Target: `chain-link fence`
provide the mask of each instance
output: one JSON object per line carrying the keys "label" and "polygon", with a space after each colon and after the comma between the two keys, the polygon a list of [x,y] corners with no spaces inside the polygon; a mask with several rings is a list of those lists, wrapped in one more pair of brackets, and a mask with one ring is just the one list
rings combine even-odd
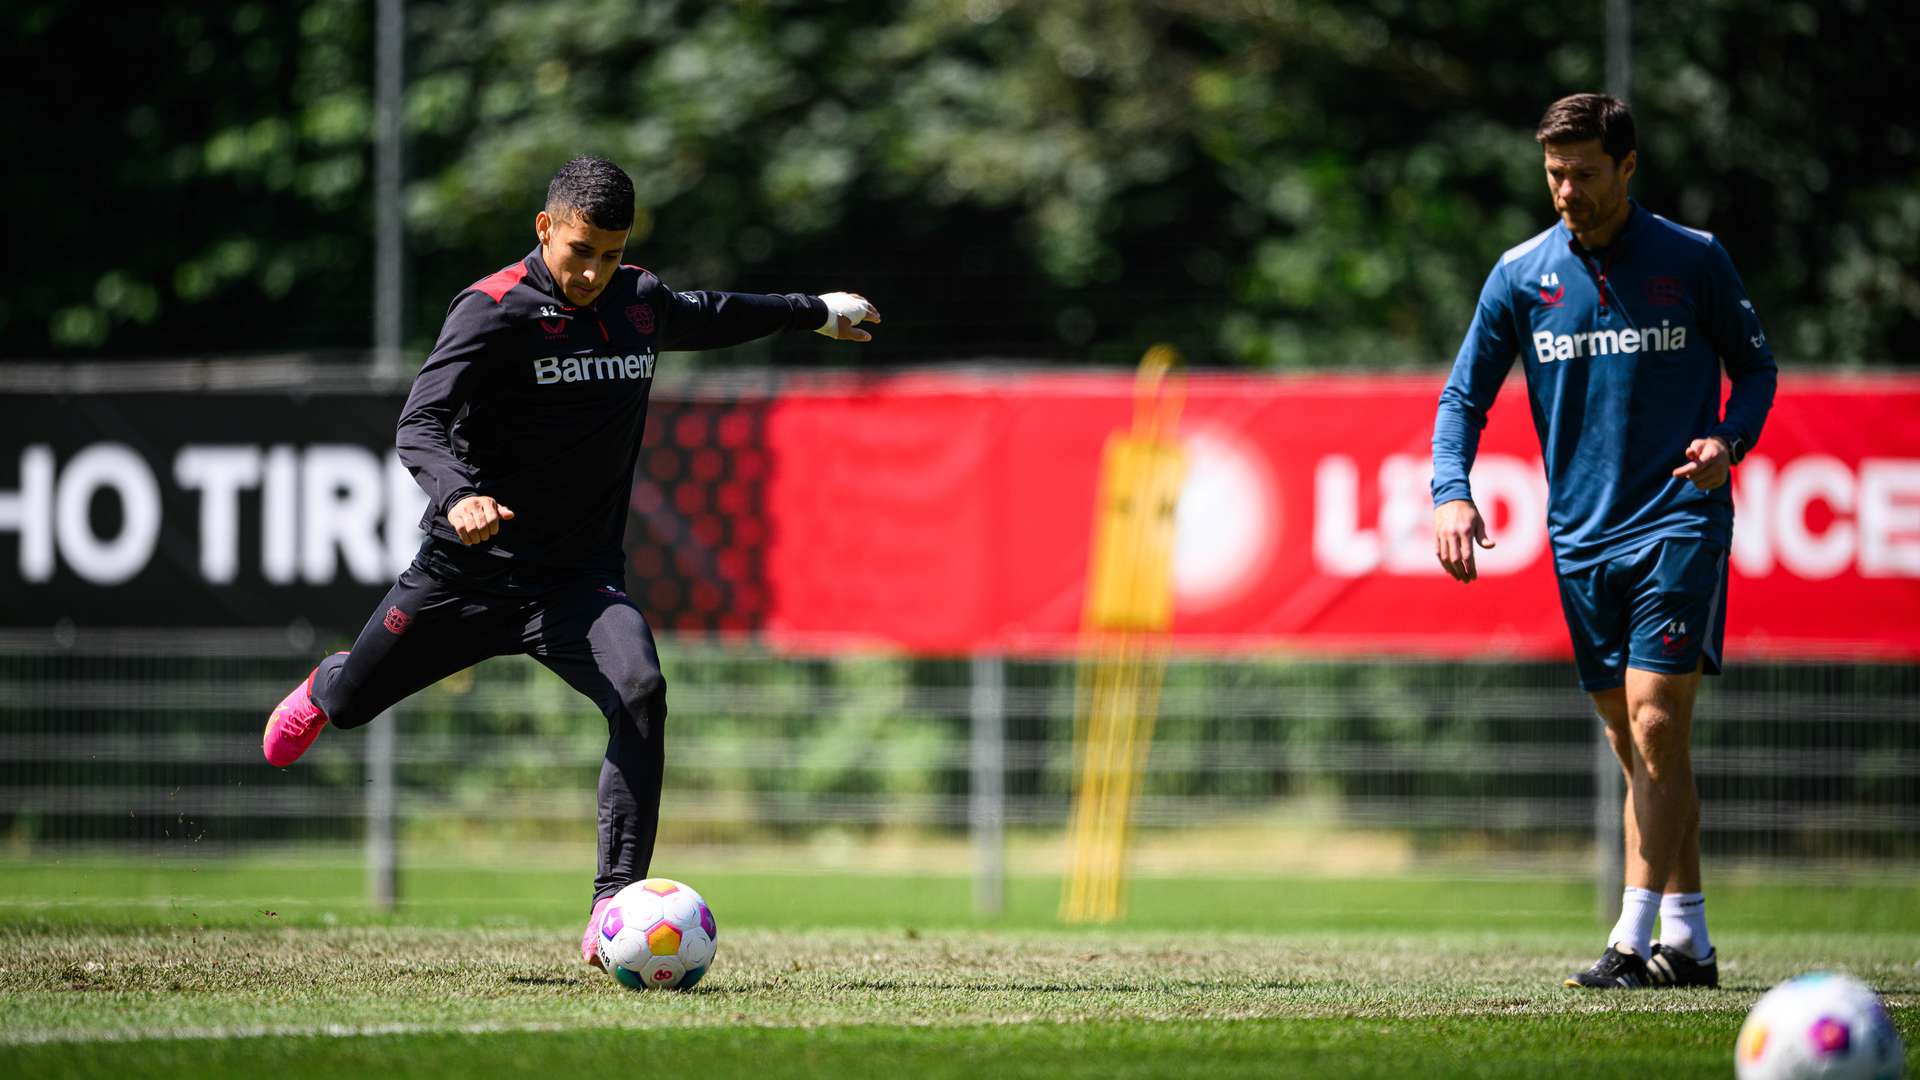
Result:
{"label": "chain-link fence", "polygon": [[[447,855],[473,843],[589,843],[604,724],[591,705],[531,661],[498,659],[439,683],[377,722],[394,730],[390,780],[368,731],[327,734],[297,767],[276,771],[259,756],[264,715],[328,645],[293,635],[225,632],[8,633],[0,643],[0,839],[16,854],[101,844],[208,854],[275,846],[357,845],[378,834],[390,804],[403,858]],[[1617,826],[1618,802],[1587,703],[1565,665],[1174,657],[1168,664],[1158,726],[1136,808],[1140,865],[1274,874],[1325,868],[1387,872],[1453,862],[1482,867],[1587,868]],[[1002,849],[1038,868],[1056,868],[1071,786],[1075,672],[1069,658],[789,657],[686,638],[662,641],[672,707],[662,845],[797,851],[822,839],[976,858],[983,874],[998,874]],[[1888,665],[1741,665],[1703,690],[1694,738],[1709,863],[1772,874],[1913,873],[1920,840],[1920,669]]]}

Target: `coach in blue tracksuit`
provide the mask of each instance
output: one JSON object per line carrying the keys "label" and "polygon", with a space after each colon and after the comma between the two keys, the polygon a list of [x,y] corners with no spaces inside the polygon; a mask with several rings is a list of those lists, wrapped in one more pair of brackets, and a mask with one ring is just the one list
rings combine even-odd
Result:
{"label": "coach in blue tracksuit", "polygon": [[[1627,780],[1623,909],[1599,962],[1565,980],[1569,987],[1717,986],[1717,961],[1706,931],[1699,865],[1699,806],[1689,755],[1691,714],[1700,675],[1720,672],[1733,513],[1728,475],[1758,439],[1773,398],[1777,373],[1766,336],[1725,249],[1710,235],[1653,215],[1627,197],[1637,162],[1634,123],[1624,102],[1583,93],[1553,103],[1536,130],[1559,223],[1505,253],[1491,271],[1438,406],[1433,441],[1436,551],[1447,572],[1464,584],[1475,580],[1474,546],[1493,547],[1472,498],[1469,475],[1486,415],[1516,358],[1521,359],[1549,487],[1548,529],[1581,684],[1591,694]],[[1724,416],[1720,410],[1722,365],[1733,383]],[[1656,914],[1662,941],[1651,941]]]}

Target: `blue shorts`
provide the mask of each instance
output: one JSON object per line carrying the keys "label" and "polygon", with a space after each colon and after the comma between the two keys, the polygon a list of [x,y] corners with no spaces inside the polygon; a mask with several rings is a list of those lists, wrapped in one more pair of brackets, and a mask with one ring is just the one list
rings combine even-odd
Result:
{"label": "blue shorts", "polygon": [[1626,667],[1664,673],[1686,674],[1698,667],[1708,676],[1721,673],[1728,574],[1727,551],[1716,543],[1696,538],[1669,538],[1654,542],[1636,552],[1559,576],[1559,588],[1582,688],[1592,693],[1624,685]]}

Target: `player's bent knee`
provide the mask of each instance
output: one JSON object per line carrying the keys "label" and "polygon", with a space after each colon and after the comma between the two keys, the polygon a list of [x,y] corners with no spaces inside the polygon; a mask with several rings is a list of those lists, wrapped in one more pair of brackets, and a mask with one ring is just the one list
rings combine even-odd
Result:
{"label": "player's bent knee", "polygon": [[621,703],[628,717],[634,720],[656,723],[663,721],[666,715],[666,681],[658,670],[647,668],[632,673],[622,680],[619,686]]}

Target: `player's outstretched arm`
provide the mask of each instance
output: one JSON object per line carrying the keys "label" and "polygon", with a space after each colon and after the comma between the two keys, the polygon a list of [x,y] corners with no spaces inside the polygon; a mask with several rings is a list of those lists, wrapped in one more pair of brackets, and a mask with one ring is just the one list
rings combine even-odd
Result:
{"label": "player's outstretched arm", "polygon": [[1450,576],[1464,584],[1477,579],[1474,545],[1489,549],[1497,546],[1487,533],[1484,520],[1471,500],[1459,499],[1445,502],[1435,508],[1436,555]]}
{"label": "player's outstretched arm", "polygon": [[809,294],[761,294],[700,291],[676,292],[657,284],[666,301],[667,318],[661,334],[661,349],[669,351],[693,351],[728,347],[784,331],[812,330],[838,340],[870,341],[870,334],[856,328],[860,322],[879,323],[880,315],[871,302],[857,294],[838,292],[816,296]]}
{"label": "player's outstretched arm", "polygon": [[820,300],[830,309],[826,321],[815,332],[835,339],[865,342],[873,339],[871,333],[857,328],[861,322],[880,323],[882,318],[876,307],[862,295],[854,293],[832,292],[820,295]]}

